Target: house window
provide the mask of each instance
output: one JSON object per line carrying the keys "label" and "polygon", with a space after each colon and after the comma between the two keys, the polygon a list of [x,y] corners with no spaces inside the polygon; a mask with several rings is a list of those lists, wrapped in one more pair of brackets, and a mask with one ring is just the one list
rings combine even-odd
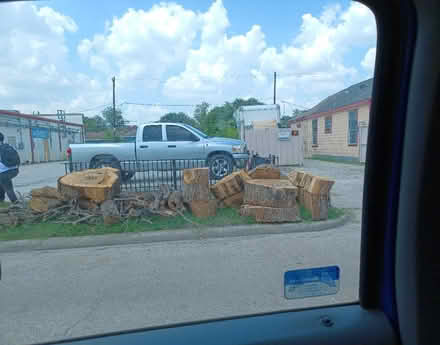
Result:
{"label": "house window", "polygon": [[314,119],[313,121],[312,119],[312,145],[317,146],[318,144],[318,119]]}
{"label": "house window", "polygon": [[325,119],[325,133],[331,133],[332,131],[332,116],[326,116]]}
{"label": "house window", "polygon": [[357,145],[358,141],[358,113],[357,109],[355,110],[349,111],[348,122],[348,145]]}

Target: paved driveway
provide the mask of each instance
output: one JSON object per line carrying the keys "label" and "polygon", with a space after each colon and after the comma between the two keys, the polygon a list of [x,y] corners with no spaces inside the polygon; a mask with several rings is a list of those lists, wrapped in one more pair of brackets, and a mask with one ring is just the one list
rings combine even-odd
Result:
{"label": "paved driveway", "polygon": [[20,173],[13,181],[14,186],[15,190],[21,193],[28,193],[34,188],[42,187],[47,186],[51,186],[56,187],[57,183],[57,179],[65,174],[65,170],[63,162],[52,162],[50,163],[44,163],[28,165],[24,165],[20,167]]}
{"label": "paved driveway", "polygon": [[364,165],[344,164],[320,161],[316,160],[306,159],[303,167],[297,168],[283,167],[282,171],[286,173],[294,169],[305,171],[320,176],[328,177],[335,180],[335,183],[331,191],[332,205],[339,208],[360,209],[362,205],[363,188],[364,180]]}

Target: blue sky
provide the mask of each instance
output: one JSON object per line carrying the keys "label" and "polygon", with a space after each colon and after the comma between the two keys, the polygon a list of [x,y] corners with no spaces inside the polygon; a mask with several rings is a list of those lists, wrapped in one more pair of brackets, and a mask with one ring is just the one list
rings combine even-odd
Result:
{"label": "blue sky", "polygon": [[[92,1],[55,0],[20,4],[0,4],[0,28],[10,34],[0,37],[0,47],[9,53],[0,58],[0,96],[4,103],[0,108],[13,108],[23,111],[77,111],[95,108],[86,114],[91,116],[100,112],[100,107],[111,102],[111,76],[117,76],[117,103],[131,102],[160,104],[155,106],[123,106],[124,113],[134,122],[153,120],[169,110],[176,110],[166,104],[195,104],[206,101],[212,104],[220,104],[238,97],[256,97],[264,101],[271,101],[273,70],[279,74],[279,99],[306,107],[311,106],[326,96],[354,83],[372,76],[376,38],[374,18],[368,9],[359,4],[346,1],[247,1],[217,0],[207,1],[185,0],[170,2],[146,1]],[[191,114],[192,107],[178,108]]]}

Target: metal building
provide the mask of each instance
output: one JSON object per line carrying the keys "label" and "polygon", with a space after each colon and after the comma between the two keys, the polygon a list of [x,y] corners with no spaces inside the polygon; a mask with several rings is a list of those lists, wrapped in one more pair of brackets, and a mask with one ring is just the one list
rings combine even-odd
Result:
{"label": "metal building", "polygon": [[66,150],[71,143],[84,143],[84,126],[79,117],[75,117],[75,121],[69,122],[69,115],[64,113],[60,120],[59,114],[33,115],[21,113],[17,111],[4,110],[0,110],[0,132],[5,136],[5,142],[14,147],[18,151],[22,164],[66,160]]}

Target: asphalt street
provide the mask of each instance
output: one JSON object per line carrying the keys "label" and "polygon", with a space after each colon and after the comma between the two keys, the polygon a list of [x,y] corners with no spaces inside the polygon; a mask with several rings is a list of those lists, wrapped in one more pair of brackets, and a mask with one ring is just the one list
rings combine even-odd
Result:
{"label": "asphalt street", "polygon": [[[360,238],[360,205],[362,199],[363,167],[359,166],[311,161],[306,161],[305,170],[336,179],[332,201],[335,206],[353,210],[353,220],[340,228],[320,232],[254,236],[230,238],[60,250],[2,254],[3,275],[0,285],[0,344],[25,344],[120,330],[221,317],[355,301],[358,297]],[[288,270],[337,264],[341,270],[341,288],[337,295],[291,300],[283,298],[283,274]],[[32,177],[40,185],[56,183],[55,169],[59,169],[60,163],[51,163],[55,168],[36,173],[27,172],[15,180],[17,188],[32,188]],[[36,169],[41,165],[29,166]]]}

